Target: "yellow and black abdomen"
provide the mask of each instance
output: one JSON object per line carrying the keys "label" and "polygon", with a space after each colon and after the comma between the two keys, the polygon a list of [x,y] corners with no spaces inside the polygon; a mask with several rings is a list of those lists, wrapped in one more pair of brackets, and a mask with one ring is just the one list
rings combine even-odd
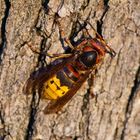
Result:
{"label": "yellow and black abdomen", "polygon": [[[54,99],[55,100],[63,96],[71,89],[73,85],[76,81],[77,79],[79,79],[74,76],[76,72],[72,70],[74,69],[73,68],[69,66],[67,66],[65,67],[59,71],[48,80],[44,83],[42,91],[42,98],[50,99],[50,100]],[[77,74],[78,76],[78,71]]]}

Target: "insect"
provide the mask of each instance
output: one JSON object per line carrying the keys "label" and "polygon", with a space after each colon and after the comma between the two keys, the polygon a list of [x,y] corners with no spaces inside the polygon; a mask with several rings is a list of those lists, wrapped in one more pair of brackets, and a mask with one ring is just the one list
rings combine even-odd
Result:
{"label": "insect", "polygon": [[[25,91],[26,94],[30,94],[34,90],[38,90],[38,92],[42,99],[44,99],[51,100],[45,108],[44,111],[45,114],[55,113],[59,111],[76,93],[78,90],[86,80],[91,72],[97,69],[98,65],[102,62],[106,53],[109,53],[113,58],[116,54],[115,51],[111,48],[109,47],[105,41],[96,31],[89,22],[87,22],[92,28],[95,33],[96,37],[91,37],[87,29],[83,29],[83,34],[84,32],[85,36],[78,45],[74,47],[71,43],[69,39],[65,38],[64,39],[64,40],[72,50],[72,53],[67,56],[64,56],[65,59],[61,62],[55,65],[51,65],[45,68],[40,69],[35,75],[30,76],[26,84]],[[62,35],[63,38],[64,34],[62,29],[59,30]]]}

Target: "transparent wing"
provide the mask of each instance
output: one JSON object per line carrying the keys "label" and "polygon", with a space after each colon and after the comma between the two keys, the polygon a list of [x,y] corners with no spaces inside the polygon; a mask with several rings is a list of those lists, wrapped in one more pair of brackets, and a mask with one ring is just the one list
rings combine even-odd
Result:
{"label": "transparent wing", "polygon": [[73,55],[69,57],[64,59],[65,60],[61,62],[54,65],[50,65],[47,67],[42,68],[37,71],[32,73],[27,81],[24,86],[23,90],[24,94],[29,95],[27,94],[32,94],[33,90],[40,88],[41,86],[44,82],[45,81],[51,77],[66,65],[66,64],[71,62],[72,60],[73,62],[74,57]]}

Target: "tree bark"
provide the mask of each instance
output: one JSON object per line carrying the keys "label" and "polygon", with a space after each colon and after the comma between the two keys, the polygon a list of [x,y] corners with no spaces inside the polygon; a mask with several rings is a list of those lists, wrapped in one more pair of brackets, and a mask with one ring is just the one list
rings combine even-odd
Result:
{"label": "tree bark", "polygon": [[[45,1],[37,0],[32,1],[20,0],[16,1],[12,0],[0,0],[0,23],[1,27],[0,42],[0,117],[0,140],[73,140],[140,140],[140,52],[140,2],[137,0],[130,1],[126,0],[115,1],[111,0],[70,0],[56,0]],[[48,51],[52,54],[63,53],[65,48],[60,39],[59,29],[55,20],[57,18],[55,13],[57,13],[61,22],[62,27],[65,32],[65,36],[69,38],[75,33],[78,27],[76,23],[77,19],[81,20],[82,22],[88,18],[90,22],[105,39],[108,43],[117,53],[116,57],[112,59],[107,55],[96,75],[93,82],[93,76],[89,76],[90,78],[83,85],[71,101],[64,107],[60,113],[56,114],[46,115],[42,112],[49,101],[40,100],[37,94],[27,95],[23,94],[23,87],[31,73],[43,66],[47,65],[52,61],[50,58],[40,54],[34,53],[27,44],[31,44],[36,49],[42,52]],[[95,93],[95,98],[90,97],[90,92]],[[39,29],[42,33],[38,33]],[[46,36],[45,37],[43,32],[45,32]]]}

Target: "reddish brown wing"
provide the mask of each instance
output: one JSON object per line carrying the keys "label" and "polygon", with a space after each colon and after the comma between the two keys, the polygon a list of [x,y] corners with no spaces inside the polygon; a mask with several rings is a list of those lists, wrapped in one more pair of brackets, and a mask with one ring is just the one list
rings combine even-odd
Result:
{"label": "reddish brown wing", "polygon": [[35,90],[39,88],[41,88],[41,87],[44,82],[45,81],[51,77],[61,69],[68,63],[69,63],[74,60],[74,55],[71,55],[71,56],[64,59],[65,60],[57,64],[48,66],[49,67],[42,68],[32,74],[31,75],[30,77],[25,84],[23,90],[24,94],[28,94],[27,95],[32,93],[34,89]]}
{"label": "reddish brown wing", "polygon": [[59,111],[59,109],[60,111],[62,107],[75,95],[78,90],[82,85],[84,83],[88,76],[91,72],[92,71],[89,71],[85,73],[82,78],[77,81],[77,84],[74,85],[71,90],[68,91],[67,94],[56,100],[54,100],[50,101],[46,108],[44,109],[44,113],[47,114],[55,113]]}

